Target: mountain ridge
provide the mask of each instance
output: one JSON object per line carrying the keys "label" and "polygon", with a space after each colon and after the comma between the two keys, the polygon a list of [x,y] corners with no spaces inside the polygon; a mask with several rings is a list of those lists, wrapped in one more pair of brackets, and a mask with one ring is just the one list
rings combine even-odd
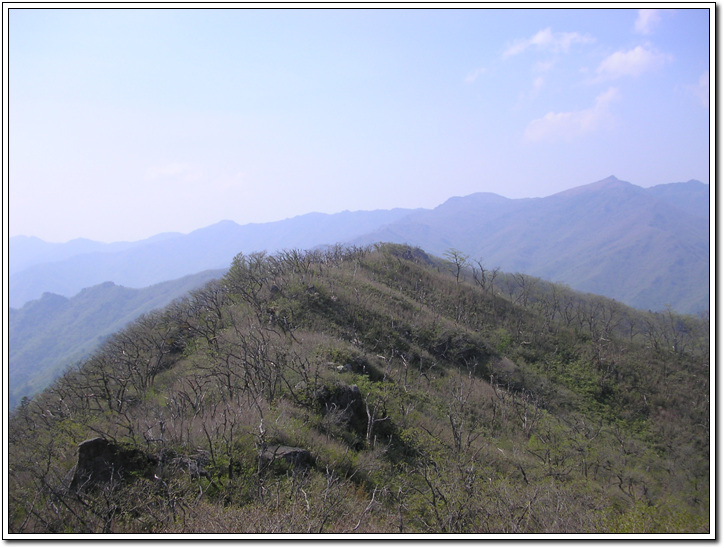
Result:
{"label": "mountain ridge", "polygon": [[493,282],[478,265],[460,268],[460,256],[450,252],[446,261],[414,248],[393,244],[237,256],[224,277],[114,333],[86,360],[11,413],[7,431],[8,528],[12,533],[213,534],[223,533],[530,534],[699,534],[711,531],[710,352],[708,318],[638,311],[607,298],[584,294],[524,275],[499,272]]}
{"label": "mountain ridge", "polygon": [[[703,182],[696,187],[698,195],[685,209],[678,208],[673,198],[610,177],[600,181],[542,198],[495,200],[494,207],[483,208],[478,195],[446,202],[430,212],[411,216],[355,240],[360,245],[384,240],[414,245],[439,255],[452,246],[474,259],[481,259],[489,266],[512,272],[517,271],[570,285],[575,289],[608,296],[637,307],[662,310],[667,304],[685,312],[698,312],[708,308],[708,224],[708,209],[703,209]],[[661,289],[652,292],[651,287],[657,279]],[[701,216],[689,213],[696,207]]]}
{"label": "mountain ridge", "polygon": [[157,241],[153,237],[110,252],[96,251],[72,256],[56,262],[35,264],[10,276],[9,305],[16,308],[48,291],[67,296],[73,295],[85,287],[110,280],[125,286],[139,288],[209,269],[226,268],[236,254],[242,251],[250,252],[265,249],[272,251],[287,248],[308,248],[328,243],[329,234],[336,234],[345,239],[405,215],[414,210],[397,208],[390,210],[378,210],[367,212],[344,212],[336,214],[311,213],[276,222],[239,225],[232,221],[222,221],[193,231],[188,234]]}
{"label": "mountain ridge", "polygon": [[[239,225],[229,219],[182,235],[141,241],[118,251],[77,255],[53,263],[35,264],[19,272],[11,270],[10,305],[16,307],[49,291],[70,297],[84,287],[110,279],[128,287],[142,287],[209,268],[223,268],[237,252],[270,251],[293,248],[306,249],[322,245],[387,241],[412,244],[439,255],[453,247],[475,258],[483,258],[487,264],[567,283],[575,288],[605,295],[642,308],[663,309],[668,304],[683,312],[697,312],[708,308],[708,186],[694,180],[643,188],[611,176],[599,181],[540,198],[511,199],[486,191],[450,198],[433,209],[394,209],[331,214],[311,213],[275,222]],[[652,276],[641,258],[633,269],[621,262],[642,256],[659,257],[651,263],[662,277]],[[631,272],[630,279],[620,281],[620,273],[613,277],[603,266],[608,260]],[[653,290],[647,285],[656,280],[661,289]],[[666,274],[666,270],[678,264],[676,273]]]}

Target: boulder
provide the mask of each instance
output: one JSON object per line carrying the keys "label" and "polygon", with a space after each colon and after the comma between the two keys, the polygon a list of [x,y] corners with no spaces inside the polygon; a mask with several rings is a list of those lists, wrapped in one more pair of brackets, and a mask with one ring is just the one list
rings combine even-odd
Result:
{"label": "boulder", "polygon": [[146,454],[139,450],[131,448],[126,448],[100,437],[81,442],[78,447],[78,458],[70,487],[74,490],[84,489],[113,481],[124,481],[133,473],[152,478],[159,460],[154,456]]}
{"label": "boulder", "polygon": [[333,413],[336,415],[337,421],[345,427],[358,432],[364,432],[367,424],[367,416],[363,398],[361,393],[357,385],[348,385],[341,383],[330,386],[325,385],[317,389],[314,394],[314,397],[320,407],[323,416]]}

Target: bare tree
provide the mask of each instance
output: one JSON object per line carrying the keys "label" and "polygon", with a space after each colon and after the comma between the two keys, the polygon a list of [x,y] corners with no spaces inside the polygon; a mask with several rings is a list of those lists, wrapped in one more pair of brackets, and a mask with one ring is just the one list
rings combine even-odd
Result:
{"label": "bare tree", "polygon": [[492,296],[495,287],[494,282],[500,270],[500,267],[496,267],[491,269],[486,268],[481,258],[474,261],[478,268],[473,267],[473,279],[484,291],[489,292]]}
{"label": "bare tree", "polygon": [[442,254],[452,263],[452,271],[456,279],[456,283],[459,283],[463,270],[467,263],[469,257],[459,250],[451,248],[446,251]]}

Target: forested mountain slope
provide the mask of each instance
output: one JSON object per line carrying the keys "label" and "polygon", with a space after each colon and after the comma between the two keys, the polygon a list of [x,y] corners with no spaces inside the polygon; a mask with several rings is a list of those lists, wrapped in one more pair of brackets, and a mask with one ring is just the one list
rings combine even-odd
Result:
{"label": "forested mountain slope", "polygon": [[84,358],[101,343],[104,338],[117,331],[142,314],[164,306],[191,290],[223,275],[225,270],[208,271],[141,289],[126,288],[109,282],[85,289],[73,297],[68,298],[46,292],[40,299],[28,303],[20,309],[9,308],[8,343],[8,353],[9,405],[11,409],[24,397],[32,395],[45,388],[68,367]]}
{"label": "forested mountain slope", "polygon": [[324,251],[238,255],[224,278],[195,291],[160,312],[150,313],[108,339],[86,362],[11,414],[9,428],[8,515],[10,533],[333,533],[707,533],[709,529],[709,322],[669,311],[657,315],[634,310],[608,299],[582,294],[523,275],[508,275],[468,261],[463,254],[449,249],[446,262],[409,247],[382,244],[373,248],[331,248]]}

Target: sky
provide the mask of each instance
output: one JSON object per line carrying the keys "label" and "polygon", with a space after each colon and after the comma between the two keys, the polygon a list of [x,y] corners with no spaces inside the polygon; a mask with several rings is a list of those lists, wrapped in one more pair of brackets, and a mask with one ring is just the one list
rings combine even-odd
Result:
{"label": "sky", "polygon": [[709,9],[141,9],[26,9],[8,9],[8,147],[9,236],[27,235],[58,243],[81,237],[104,242],[140,240],[162,232],[188,232],[226,219],[242,224],[275,221],[311,212],[434,207],[453,197],[488,191],[512,198],[545,196],[614,175],[641,187],[696,179],[709,184],[710,169],[710,16]]}

